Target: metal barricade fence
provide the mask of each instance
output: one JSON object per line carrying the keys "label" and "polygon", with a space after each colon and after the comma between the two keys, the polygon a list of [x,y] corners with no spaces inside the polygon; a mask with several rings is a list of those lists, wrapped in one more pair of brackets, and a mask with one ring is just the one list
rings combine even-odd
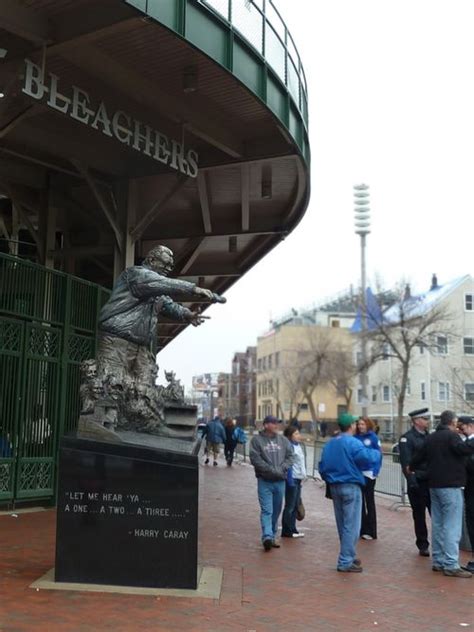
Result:
{"label": "metal barricade fence", "polygon": [[[377,493],[398,498],[398,502],[403,505],[407,504],[407,500],[406,481],[401,470],[398,460],[394,460],[394,456],[391,452],[383,451],[383,456],[382,467],[376,482],[375,491]],[[312,471],[308,469],[313,478],[317,478],[319,473],[318,467],[325,442],[319,441],[315,441],[305,452],[313,451],[312,460]]]}

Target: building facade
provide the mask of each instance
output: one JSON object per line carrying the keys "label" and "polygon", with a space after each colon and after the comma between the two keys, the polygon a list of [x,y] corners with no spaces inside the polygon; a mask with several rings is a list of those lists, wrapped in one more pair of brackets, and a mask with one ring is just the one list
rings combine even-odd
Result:
{"label": "building facade", "polygon": [[312,388],[304,388],[309,383],[306,379],[307,366],[311,366],[310,371],[317,371],[317,358],[327,357],[332,358],[331,362],[338,357],[350,357],[352,340],[347,327],[340,326],[342,322],[349,324],[353,323],[354,316],[347,318],[347,314],[328,313],[325,318],[320,314],[320,321],[326,324],[315,324],[304,315],[300,316],[296,314],[282,323],[275,323],[270,331],[258,338],[257,347],[257,419],[261,420],[267,415],[271,414],[287,421],[295,417],[304,422],[336,419],[339,413],[347,410],[350,406],[351,383],[338,384],[334,370],[328,375],[328,365],[322,362],[322,373],[317,387],[312,390],[310,398],[304,395]]}
{"label": "building facade", "polygon": [[[400,317],[400,302],[384,313],[384,318],[394,321],[394,337],[404,332],[407,337],[418,336],[418,343],[414,345],[409,367],[408,381],[405,389],[404,416],[411,410],[424,407],[430,408],[433,422],[444,409],[452,409],[458,413],[474,414],[474,278],[467,274],[440,287],[435,277],[429,291],[418,296],[409,296],[409,304],[416,306],[414,311],[406,311],[403,325],[395,323]],[[368,369],[368,409],[370,416],[378,419],[383,434],[394,437],[396,430],[393,420],[397,417],[397,401],[401,386],[401,365],[389,344],[385,343],[380,359]],[[355,412],[360,414],[362,407],[362,392],[359,384],[355,399]],[[355,362],[361,347],[357,339],[354,346]],[[423,323],[430,319],[434,322],[423,331]],[[435,310],[439,317],[432,318]]]}

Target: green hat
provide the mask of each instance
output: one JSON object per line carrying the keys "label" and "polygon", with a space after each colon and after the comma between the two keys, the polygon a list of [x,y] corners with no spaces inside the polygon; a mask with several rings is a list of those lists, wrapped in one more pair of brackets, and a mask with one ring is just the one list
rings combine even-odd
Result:
{"label": "green hat", "polygon": [[338,424],[341,426],[347,427],[351,425],[353,423],[357,421],[358,421],[359,417],[357,416],[352,415],[348,413],[343,413],[339,415],[338,420]]}

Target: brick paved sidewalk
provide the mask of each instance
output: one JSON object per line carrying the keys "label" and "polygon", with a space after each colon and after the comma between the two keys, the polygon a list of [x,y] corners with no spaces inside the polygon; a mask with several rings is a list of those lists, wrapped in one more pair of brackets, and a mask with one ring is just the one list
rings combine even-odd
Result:
{"label": "brick paved sidewalk", "polygon": [[415,548],[410,510],[390,511],[390,501],[378,498],[379,540],[370,542],[360,541],[359,552],[365,571],[358,575],[346,575],[335,572],[337,540],[331,502],[324,498],[324,490],[312,481],[305,483],[303,492],[308,515],[301,525],[306,534],[305,539],[283,540],[281,548],[265,553],[260,545],[256,483],[251,466],[244,464],[233,467],[201,468],[200,535],[200,565],[222,567],[224,575],[220,600],[31,590],[28,586],[54,565],[55,515],[53,510],[41,512],[0,517],[0,632],[87,632],[107,630],[122,631],[148,630],[152,631],[247,632],[292,632],[366,630],[448,632],[474,626],[474,578],[467,580],[451,578],[432,572],[430,559],[419,557]]}

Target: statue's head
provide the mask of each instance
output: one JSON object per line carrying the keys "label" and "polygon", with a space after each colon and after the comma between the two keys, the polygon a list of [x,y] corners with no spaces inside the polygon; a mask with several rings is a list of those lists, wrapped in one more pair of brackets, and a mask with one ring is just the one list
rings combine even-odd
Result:
{"label": "statue's head", "polygon": [[174,264],[173,252],[167,246],[159,245],[149,251],[144,261],[144,265],[148,267],[154,271],[164,275],[164,276],[168,276],[171,272],[173,270]]}
{"label": "statue's head", "polygon": [[80,369],[81,373],[84,380],[92,379],[97,377],[97,365],[95,359],[89,359],[81,362]]}
{"label": "statue's head", "polygon": [[165,371],[165,379],[169,382],[175,381],[174,380],[175,376],[175,372],[173,371]]}
{"label": "statue's head", "polygon": [[123,386],[122,379],[113,375],[109,375],[106,379],[105,388],[107,394],[112,400],[117,401],[122,399],[124,390]]}

